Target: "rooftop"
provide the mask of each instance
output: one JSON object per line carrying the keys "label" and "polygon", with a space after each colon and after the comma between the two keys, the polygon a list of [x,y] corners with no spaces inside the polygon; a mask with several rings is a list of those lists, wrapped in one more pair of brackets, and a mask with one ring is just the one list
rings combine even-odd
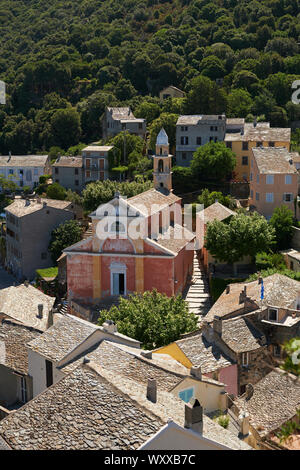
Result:
{"label": "rooftop", "polygon": [[168,135],[167,134],[164,128],[162,128],[158,134],[157,136],[156,145],[169,145]]}
{"label": "rooftop", "polygon": [[113,147],[114,146],[105,146],[95,145],[91,145],[86,147],[81,151],[84,152],[106,152],[110,151]]}
{"label": "rooftop", "polygon": [[146,215],[152,214],[151,210],[153,210],[154,205],[160,206],[158,210],[162,210],[162,208],[169,206],[181,200],[182,199],[171,192],[167,195],[164,194],[156,189],[152,188],[142,193],[127,199],[128,202],[139,210]]}
{"label": "rooftop", "polygon": [[[23,285],[13,286],[0,290],[0,312],[17,321],[25,325],[36,329],[40,331],[44,331],[47,329],[49,320],[49,315],[55,303],[55,298],[47,295],[29,284],[28,286],[21,284]],[[39,310],[38,305],[43,305],[42,318],[38,317]]]}
{"label": "rooftop", "polygon": [[191,232],[182,226],[175,223],[174,227],[170,226],[167,231],[162,234],[159,234],[158,238],[156,241],[158,244],[167,249],[172,251],[174,253],[179,253],[187,244],[191,242],[195,239],[195,235]]}
{"label": "rooftop", "polygon": [[176,125],[196,125],[201,124],[202,121],[220,121],[225,120],[225,115],[183,115],[178,118]]}
{"label": "rooftop", "polygon": [[300,406],[300,382],[296,381],[296,377],[290,374],[287,374],[280,369],[275,369],[254,385],[254,393],[250,398],[246,398],[245,394],[235,399],[235,403],[239,409],[243,409],[249,413],[250,423],[259,433],[260,435],[264,436],[271,432],[276,430],[280,427],[288,420],[296,415],[296,411]]}
{"label": "rooftop", "polygon": [[[215,220],[221,221],[227,219],[228,217],[236,215],[236,213],[218,202],[216,202],[205,209],[203,215],[204,219],[204,224],[206,224]],[[200,213],[200,218],[202,215],[200,211]]]}
{"label": "rooftop", "polygon": [[227,367],[233,364],[233,362],[230,358],[225,356],[224,354],[214,341],[208,340],[200,331],[200,333],[184,339],[175,342],[185,355],[191,362],[195,366],[201,366],[202,373],[206,374],[217,370],[221,368]]}
{"label": "rooftop", "polygon": [[113,119],[118,120],[125,120],[123,119],[130,120],[134,120],[136,119],[130,108],[131,107],[108,107],[107,109],[111,114]]}
{"label": "rooftop", "polygon": [[291,155],[288,150],[284,147],[262,147],[258,148],[252,148],[253,155],[258,167],[259,172],[263,174],[298,174],[297,170],[295,166]]}
{"label": "rooftop", "polygon": [[28,360],[27,343],[41,334],[37,331],[29,327],[11,322],[12,321],[3,320],[0,324],[0,364],[18,373],[26,375],[28,374]]}
{"label": "rooftop", "polygon": [[262,347],[260,341],[264,338],[262,333],[252,324],[250,320],[242,317],[231,319],[222,321],[222,339],[231,350],[238,353],[253,351]]}
{"label": "rooftop", "polygon": [[[174,396],[162,390],[158,391],[157,402],[153,403],[146,398],[146,386],[107,370],[95,362],[89,362],[78,367],[72,372],[29,402],[20,409],[7,417],[0,422],[0,434],[13,449],[28,449],[32,450],[53,449],[75,449],[132,450],[137,449],[156,433],[171,419],[182,426],[184,422],[184,402]],[[203,436],[232,449],[249,449],[249,447],[235,436],[212,421],[207,417],[203,415]]]}
{"label": "rooftop", "polygon": [[75,157],[65,156],[61,156],[51,165],[54,167],[68,167],[81,168],[83,163],[82,161],[82,157],[80,156]]}
{"label": "rooftop", "polygon": [[15,199],[13,203],[6,207],[5,206],[5,210],[18,217],[22,217],[44,209],[45,205],[51,208],[63,210],[68,210],[73,207],[73,203],[69,201],[54,200],[45,198],[39,199],[28,199],[29,203],[24,199]]}
{"label": "rooftop", "polygon": [[[230,288],[229,292],[224,291],[205,317],[206,322],[212,322],[215,315],[217,316],[224,317],[229,314],[238,311],[244,307],[244,303],[239,303],[239,297],[245,285],[247,289],[246,295],[253,303],[253,310],[261,306],[261,286],[257,280],[246,283],[237,283],[229,284]],[[264,298],[262,302],[262,306],[270,306],[282,308],[295,308],[295,302],[297,299],[300,292],[300,282],[292,279],[280,274],[274,274],[265,278],[264,279]]]}
{"label": "rooftop", "polygon": [[247,141],[270,142],[290,142],[291,136],[291,128],[271,128],[270,123],[264,122],[259,122],[255,127],[253,123],[245,123],[244,128],[242,132],[234,133],[226,133],[225,137],[225,141]]}
{"label": "rooftop", "polygon": [[21,156],[17,155],[19,156],[0,156],[0,167],[44,167],[46,164],[48,160],[48,155],[31,155]]}

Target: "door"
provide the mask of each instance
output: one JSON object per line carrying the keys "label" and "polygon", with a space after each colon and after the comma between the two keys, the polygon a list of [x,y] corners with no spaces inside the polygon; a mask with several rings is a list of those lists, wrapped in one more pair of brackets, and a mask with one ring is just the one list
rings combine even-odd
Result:
{"label": "door", "polygon": [[123,273],[112,273],[112,295],[124,295],[125,293],[125,274]]}

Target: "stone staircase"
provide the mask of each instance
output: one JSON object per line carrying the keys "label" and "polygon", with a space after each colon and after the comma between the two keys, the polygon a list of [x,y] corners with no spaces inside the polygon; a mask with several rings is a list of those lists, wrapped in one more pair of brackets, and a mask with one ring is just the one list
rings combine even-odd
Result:
{"label": "stone staircase", "polygon": [[206,274],[199,260],[196,251],[194,255],[193,270],[193,277],[190,283],[187,287],[185,292],[183,296],[188,304],[189,308],[189,311],[193,313],[198,316],[200,321],[207,314],[211,307],[211,300],[209,292],[209,287]]}

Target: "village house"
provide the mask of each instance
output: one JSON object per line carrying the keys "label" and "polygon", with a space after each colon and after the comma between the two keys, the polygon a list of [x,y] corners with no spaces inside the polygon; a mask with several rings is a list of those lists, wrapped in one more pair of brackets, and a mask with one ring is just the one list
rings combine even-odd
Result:
{"label": "village house", "polygon": [[160,101],[162,101],[168,98],[184,98],[185,94],[185,92],[176,87],[172,85],[166,87],[162,90],[159,92]]}
{"label": "village house", "polygon": [[59,156],[56,161],[52,165],[52,179],[54,183],[58,183],[66,189],[70,189],[73,191],[80,192],[83,188],[83,160],[81,156],[72,157],[68,156]]}
{"label": "village house", "polygon": [[11,410],[16,409],[28,401],[31,385],[31,380],[28,374],[28,362],[27,343],[42,334],[33,328],[7,320],[0,320],[0,419]]}
{"label": "village house", "polygon": [[159,449],[172,450],[202,450],[250,450],[249,446],[235,434],[223,428],[206,416],[199,401],[194,399],[186,403],[158,386],[155,379],[148,379],[146,385],[126,376],[107,369],[100,361],[84,358],[78,366],[51,387],[46,389],[17,411],[0,421],[0,436],[12,449],[35,450],[82,450],[86,449],[111,450]]}
{"label": "village house", "polygon": [[55,297],[51,297],[45,294],[25,281],[24,284],[13,286],[0,290],[0,320],[7,319],[12,321],[34,329],[38,331],[43,332],[53,324],[53,312],[55,301]]}
{"label": "village house", "polygon": [[40,176],[45,175],[51,175],[51,170],[50,159],[48,155],[37,155],[15,156],[10,155],[8,156],[0,156],[0,175],[4,177],[4,179],[14,182],[19,188],[28,187],[31,189],[38,185]]}
{"label": "village house", "polygon": [[172,187],[171,157],[169,150],[168,137],[163,129],[157,137],[156,153],[153,157],[154,161],[154,188],[127,199],[118,194],[107,204],[101,205],[91,216],[93,223],[93,231],[92,236],[64,250],[67,255],[67,279],[69,300],[78,310],[81,304],[97,305],[104,299],[110,299],[135,292],[150,291],[154,289],[169,296],[175,295],[182,292],[193,270],[194,241],[195,237],[189,230],[182,226],[181,199],[173,194]]}
{"label": "village house", "polygon": [[298,197],[299,179],[299,175],[293,161],[292,154],[284,147],[263,147],[252,149],[250,180],[250,205],[258,212],[263,215],[268,219],[273,215],[274,209],[283,205],[287,206],[297,217],[297,210],[295,214],[294,199]]}
{"label": "village house", "polygon": [[225,139],[226,146],[232,150],[236,157],[235,179],[239,181],[249,181],[251,169],[250,166],[250,161],[252,157],[252,149],[256,147],[285,147],[288,151],[290,150],[291,130],[290,128],[271,128],[269,122],[258,122],[254,121],[253,123],[244,123],[244,126],[236,132],[232,132],[232,127],[229,132],[226,132]]}
{"label": "village house", "polygon": [[54,265],[48,249],[52,231],[60,225],[68,220],[72,220],[78,216],[77,208],[75,204],[69,201],[64,201],[38,198],[36,199],[15,199],[14,202],[5,208],[6,218],[6,262],[7,266],[18,279],[34,279],[36,269],[46,268]]}
{"label": "village house", "polygon": [[82,150],[82,157],[83,179],[84,186],[90,182],[98,181],[102,181],[106,180],[109,176],[109,152],[113,151],[114,147],[112,146],[89,145]]}
{"label": "village house", "polygon": [[280,441],[277,435],[283,426],[292,421],[300,422],[298,414],[300,407],[300,384],[296,377],[291,374],[286,373],[277,367],[261,380],[253,386],[248,387],[245,394],[235,399],[234,406],[230,409],[237,415],[242,411],[247,413],[249,417],[249,421],[251,437],[251,445],[258,450],[278,450],[283,449],[296,450],[300,450],[300,439],[298,434],[292,434],[286,441]]}
{"label": "village house", "polygon": [[[262,279],[246,283],[239,283],[229,284],[226,289],[213,306],[204,319],[210,324],[214,322],[215,318],[222,321],[241,317],[252,323],[265,337],[267,342],[268,350],[273,359],[277,360],[282,357],[282,353],[281,346],[287,341],[300,335],[300,283],[281,274],[274,274],[263,279],[263,284],[264,288],[263,299],[261,299],[262,287]],[[256,367],[263,369],[263,364],[256,363]],[[252,360],[252,352],[250,357],[248,357],[248,365]]]}
{"label": "village house", "polygon": [[225,113],[221,115],[183,115],[178,118],[176,125],[176,164],[180,166],[190,166],[193,154],[199,147],[209,142],[213,142],[224,141],[226,129],[226,118]]}
{"label": "village house", "polygon": [[123,131],[126,131],[132,134],[139,136],[144,140],[146,133],[146,119],[135,118],[130,107],[107,107],[105,111],[104,115],[102,119],[102,128],[103,138],[106,139],[110,137],[113,137]]}
{"label": "village house", "polygon": [[300,271],[300,253],[299,251],[292,248],[289,248],[291,249],[281,251],[282,256],[283,255],[287,268],[293,271],[298,272]]}

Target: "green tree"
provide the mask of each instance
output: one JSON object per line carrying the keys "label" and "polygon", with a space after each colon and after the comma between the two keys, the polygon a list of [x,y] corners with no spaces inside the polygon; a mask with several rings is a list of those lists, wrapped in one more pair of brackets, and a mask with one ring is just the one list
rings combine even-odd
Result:
{"label": "green tree", "polygon": [[294,338],[287,342],[283,345],[283,349],[287,356],[282,367],[282,369],[294,374],[297,376],[300,376],[300,338]]}
{"label": "green tree", "polygon": [[63,109],[57,110],[54,114],[51,119],[51,130],[55,144],[67,150],[69,147],[78,143],[80,138],[81,133],[80,120],[80,115],[74,108],[70,108]]}
{"label": "green tree", "polygon": [[293,213],[287,206],[283,205],[275,209],[272,216],[270,220],[270,225],[274,228],[276,236],[276,242],[278,250],[282,250],[290,247],[290,243],[293,235]]}
{"label": "green tree", "polygon": [[229,223],[221,222],[216,220],[208,224],[205,239],[205,246],[214,258],[219,261],[231,264],[238,261],[249,254],[254,259],[258,252],[267,251],[274,245],[275,235],[275,229],[268,223],[264,217],[256,213],[250,216],[240,213],[230,219]]}
{"label": "green tree", "polygon": [[74,220],[70,220],[60,225],[52,231],[51,237],[49,245],[49,250],[51,254],[52,259],[55,264],[64,249],[80,241],[82,237],[82,229],[78,221]]}
{"label": "green tree", "polygon": [[155,119],[150,126],[149,133],[150,131],[150,147],[153,151],[155,150],[156,140],[158,134],[163,127],[167,134],[169,139],[170,149],[174,149],[176,142],[176,123],[178,119],[179,115],[171,113],[162,113],[159,118]]}
{"label": "green tree", "polygon": [[232,209],[236,208],[236,204],[231,196],[227,196],[223,195],[223,193],[218,191],[214,191],[210,192],[207,188],[203,190],[202,190],[201,194],[198,197],[197,202],[204,205],[204,209],[208,207],[217,201],[221,204],[228,208]]}
{"label": "green tree", "polygon": [[199,180],[214,179],[221,180],[230,176],[236,165],[236,160],[234,154],[231,149],[227,148],[225,144],[220,142],[215,143],[211,142],[198,148],[194,154],[191,164],[192,175]]}
{"label": "green tree", "polygon": [[46,191],[47,197],[51,199],[64,200],[66,196],[66,190],[61,185],[57,183],[52,183],[54,184],[48,185]]}
{"label": "green tree", "polygon": [[225,91],[217,86],[215,82],[204,76],[198,76],[192,80],[190,86],[190,90],[186,98],[185,107],[185,114],[210,114],[223,113],[226,109],[226,105],[227,99]]}
{"label": "green tree", "polygon": [[117,325],[119,332],[142,342],[142,347],[146,349],[151,349],[163,346],[179,339],[181,334],[195,330],[197,326],[197,319],[195,315],[189,312],[186,302],[181,296],[173,297],[169,297],[154,290],[151,292],[147,291],[142,294],[131,294],[128,299],[120,297],[120,302],[119,306],[113,306],[109,311],[105,310],[100,311],[98,322],[101,326],[105,320],[113,320]]}

